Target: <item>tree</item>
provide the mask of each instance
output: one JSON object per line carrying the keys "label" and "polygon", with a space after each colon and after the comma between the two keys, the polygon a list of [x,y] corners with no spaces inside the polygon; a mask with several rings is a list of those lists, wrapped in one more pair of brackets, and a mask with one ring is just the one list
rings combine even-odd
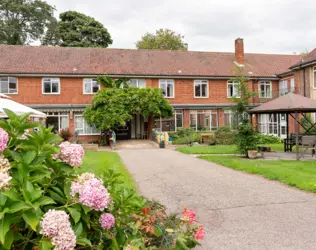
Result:
{"label": "tree", "polygon": [[250,78],[243,73],[244,67],[240,66],[237,66],[234,71],[235,73],[235,77],[231,80],[238,83],[237,86],[237,91],[236,95],[232,97],[232,101],[236,104],[231,107],[233,112],[238,118],[238,122],[240,122],[244,124],[248,124],[249,120],[247,112],[249,108],[249,99],[255,96],[256,92],[249,90],[248,82]]}
{"label": "tree", "polygon": [[141,88],[141,89],[132,87],[118,88],[110,88],[102,88],[94,97],[91,105],[86,108],[84,112],[84,117],[88,124],[93,125],[104,133],[109,129],[117,128],[132,119],[132,116],[137,114],[149,117],[149,121],[155,117],[170,117],[173,113],[173,109],[166,99],[164,98],[161,90],[156,88]]}
{"label": "tree", "polygon": [[0,44],[7,44],[20,45],[27,44],[33,40],[39,40],[43,35],[45,30],[49,25],[50,23],[56,21],[53,15],[55,8],[43,1],[39,0],[0,0]]}
{"label": "tree", "polygon": [[60,14],[60,21],[55,25],[51,25],[43,41],[43,45],[54,45],[59,44],[60,46],[71,47],[102,47],[106,48],[113,42],[109,33],[107,29],[103,25],[103,24],[97,21],[92,17],[83,14],[75,11],[68,11]]}
{"label": "tree", "polygon": [[150,33],[146,33],[136,44],[137,49],[151,49],[172,50],[188,50],[188,44],[182,39],[185,37],[180,34],[177,34],[176,32],[169,29],[159,29],[158,31],[157,29],[155,34]]}

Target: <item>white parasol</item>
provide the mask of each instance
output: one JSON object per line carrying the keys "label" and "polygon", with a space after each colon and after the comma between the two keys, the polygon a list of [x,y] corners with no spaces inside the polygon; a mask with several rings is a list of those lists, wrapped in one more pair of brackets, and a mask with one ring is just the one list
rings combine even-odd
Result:
{"label": "white parasol", "polygon": [[29,113],[31,117],[46,117],[46,114],[19,103],[9,99],[10,97],[0,93],[0,117],[3,118],[7,117],[3,109],[8,109],[18,115],[21,115]]}

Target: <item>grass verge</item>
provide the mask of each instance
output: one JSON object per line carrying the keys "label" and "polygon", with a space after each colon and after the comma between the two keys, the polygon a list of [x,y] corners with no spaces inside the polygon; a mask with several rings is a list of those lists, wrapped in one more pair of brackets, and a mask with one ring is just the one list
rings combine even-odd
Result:
{"label": "grass verge", "polygon": [[[187,154],[236,154],[238,153],[235,145],[217,145],[213,146],[196,146],[190,147],[188,146],[184,147],[180,147],[176,149],[178,151]],[[283,151],[284,147],[283,143],[278,143],[280,144],[259,145],[262,146],[270,146],[272,151]],[[295,147],[293,147],[293,150],[295,150]]]}
{"label": "grass verge", "polygon": [[86,151],[84,157],[82,166],[78,169],[78,172],[92,172],[97,175],[101,175],[102,174],[108,169],[113,168],[119,173],[122,175],[122,179],[124,182],[124,186],[132,189],[137,190],[136,185],[132,177],[121,160],[118,154],[114,152],[102,152]]}
{"label": "grass verge", "polygon": [[200,156],[199,158],[207,160],[218,164],[224,166],[237,170],[260,175],[268,179],[280,181],[282,183],[307,191],[316,192],[316,161],[297,161],[275,160],[252,160],[235,156]]}

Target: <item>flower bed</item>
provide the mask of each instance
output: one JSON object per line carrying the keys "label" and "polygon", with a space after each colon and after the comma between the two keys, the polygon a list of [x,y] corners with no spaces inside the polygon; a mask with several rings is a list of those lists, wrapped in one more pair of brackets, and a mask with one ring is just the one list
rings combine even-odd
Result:
{"label": "flower bed", "polygon": [[[165,207],[142,198],[132,189],[128,189],[121,185],[122,181],[120,175],[110,168],[103,176],[97,176],[92,173],[85,173],[77,174],[82,162],[84,151],[81,145],[65,142],[60,144],[61,138],[37,123],[25,123],[27,116],[17,116],[11,112],[6,110],[9,120],[0,120],[0,195],[0,249],[44,249],[69,250],[77,248],[86,249],[193,249],[205,235],[203,227],[197,223],[194,211],[185,209],[181,218],[171,215],[167,215]],[[26,129],[38,127],[36,131],[25,133]]]}

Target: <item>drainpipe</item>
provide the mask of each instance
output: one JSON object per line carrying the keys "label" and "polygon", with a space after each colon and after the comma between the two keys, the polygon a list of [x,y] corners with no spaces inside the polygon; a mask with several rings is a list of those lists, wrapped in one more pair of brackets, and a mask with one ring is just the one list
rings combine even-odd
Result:
{"label": "drainpipe", "polygon": [[303,84],[304,88],[304,97],[306,97],[306,77],[305,76],[306,68],[304,68],[303,71],[303,82],[304,86]]}

